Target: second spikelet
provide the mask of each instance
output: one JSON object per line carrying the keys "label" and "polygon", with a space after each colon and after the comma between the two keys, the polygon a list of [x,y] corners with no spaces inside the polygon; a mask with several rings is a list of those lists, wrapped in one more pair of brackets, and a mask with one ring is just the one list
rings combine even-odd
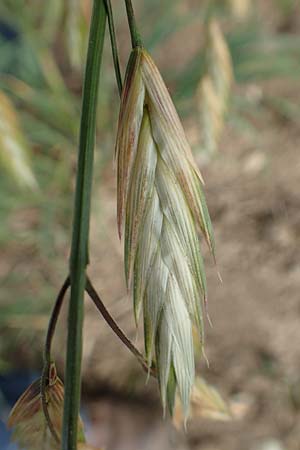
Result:
{"label": "second spikelet", "polygon": [[214,255],[214,242],[210,220],[202,188],[202,177],[195,163],[181,124],[167,89],[150,55],[142,48],[136,48],[132,52],[128,66],[122,97],[116,148],[116,155],[118,167],[118,225],[120,238],[124,227],[125,267],[127,286],[133,293],[135,318],[137,322],[143,309],[145,350],[149,367],[154,359],[157,367],[162,403],[165,411],[167,405],[172,414],[176,387],[182,402],[185,416],[188,415],[191,391],[194,380],[194,354],[192,328],[196,326],[203,344],[202,302],[206,301],[206,282],[197,229],[201,229],[211,250]]}
{"label": "second spikelet", "polygon": [[27,188],[33,190],[37,189],[37,183],[32,170],[28,154],[29,150],[19,124],[15,109],[12,103],[5,93],[0,90],[0,172],[1,174],[2,167],[12,176],[14,181],[21,187]]}
{"label": "second spikelet", "polygon": [[232,62],[230,52],[224,37],[219,23],[215,18],[211,18],[207,23],[206,37],[206,70],[197,90],[197,96],[203,135],[202,145],[209,155],[216,152],[221,134],[224,126],[224,119],[227,112],[231,88],[233,81],[233,75]]}
{"label": "second spikelet", "polygon": [[[61,447],[61,438],[63,417],[64,387],[62,382],[57,375],[55,364],[51,363],[49,370],[49,376],[46,388],[47,409],[51,423],[52,431],[49,427],[48,419],[45,417],[42,404],[41,389],[41,379],[39,378],[30,385],[18,400],[11,412],[8,421],[8,428],[14,428],[12,436],[12,440],[17,443],[20,449],[27,450],[59,450]],[[83,444],[85,440],[82,421],[78,417],[78,442]]]}

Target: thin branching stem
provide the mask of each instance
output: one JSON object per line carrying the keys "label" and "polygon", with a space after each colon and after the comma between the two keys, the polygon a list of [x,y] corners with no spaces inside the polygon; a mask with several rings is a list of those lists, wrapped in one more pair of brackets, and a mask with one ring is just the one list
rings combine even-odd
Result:
{"label": "thin branching stem", "polygon": [[112,9],[111,2],[110,0],[105,0],[105,3],[108,20],[109,29],[111,44],[113,60],[117,84],[118,86],[119,95],[121,96],[122,90],[122,79],[119,60],[117,43],[114,22],[113,13]]}
{"label": "thin branching stem", "polygon": [[41,379],[40,389],[41,395],[41,399],[44,416],[48,427],[56,443],[59,444],[60,442],[60,438],[57,433],[50,417],[48,409],[48,401],[46,391],[47,387],[49,383],[49,373],[51,365],[51,363],[46,362],[44,365],[42,374]]}
{"label": "thin branching stem", "polygon": [[64,282],[59,292],[54,305],[49,322],[45,343],[44,352],[44,364],[41,379],[41,396],[42,406],[45,418],[50,431],[52,433],[53,437],[58,444],[60,442],[59,437],[56,432],[52,423],[49,413],[47,404],[46,389],[48,385],[49,379],[49,372],[51,364],[51,348],[52,342],[61,308],[67,291],[70,285],[70,277],[68,276]]}
{"label": "thin branching stem", "polygon": [[58,319],[64,299],[66,293],[70,285],[70,277],[68,276],[64,282],[57,296],[50,318],[46,336],[44,351],[44,363],[49,363],[50,365],[51,359],[51,349],[52,341],[56,327]]}
{"label": "thin branching stem", "polygon": [[131,38],[132,44],[132,48],[140,47],[142,46],[142,42],[141,37],[138,30],[135,18],[132,2],[131,0],[125,0],[126,9]]}
{"label": "thin branching stem", "polygon": [[[70,285],[70,277],[68,276],[64,282],[57,296],[50,318],[46,336],[44,351],[44,364],[41,379],[41,398],[44,415],[51,433],[55,441],[59,443],[60,439],[53,425],[48,409],[48,403],[46,391],[49,381],[49,373],[52,361],[51,352],[52,343],[58,319],[66,293]],[[137,359],[145,371],[149,373],[149,369],[146,361],[144,357],[120,328],[115,321],[106,308],[99,295],[95,289],[91,281],[87,277],[86,284],[86,291],[100,313],[112,330],[119,338]],[[156,376],[156,370],[154,366],[150,368],[150,376]]]}
{"label": "thin branching stem", "polygon": [[100,297],[93,286],[90,280],[87,277],[86,286],[86,290],[88,294],[103,317],[112,330],[119,338],[137,359],[142,366],[145,371],[150,373],[152,376],[156,376],[156,371],[154,366],[149,369],[148,365],[144,357],[120,328],[108,311],[105,306]]}
{"label": "thin branching stem", "polygon": [[96,117],[99,77],[102,57],[106,20],[106,13],[104,0],[94,0],[89,39],[83,94],[77,171],[75,199],[70,266],[71,293],[69,306],[68,323],[67,352],[65,374],[65,394],[62,439],[62,450],[77,450],[77,439],[78,417],[80,405],[81,387],[82,332],[84,312],[83,303],[86,280],[86,269],[88,262],[88,252],[91,194],[96,124]]}

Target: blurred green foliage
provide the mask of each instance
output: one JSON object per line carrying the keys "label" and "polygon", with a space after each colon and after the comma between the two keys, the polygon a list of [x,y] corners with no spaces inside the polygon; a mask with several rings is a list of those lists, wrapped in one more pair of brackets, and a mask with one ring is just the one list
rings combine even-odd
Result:
{"label": "blurred green foliage", "polygon": [[[27,315],[47,313],[57,289],[67,270],[67,262],[74,173],[81,99],[82,70],[87,39],[91,0],[53,0],[47,3],[36,0],[2,0],[0,6],[0,90],[13,102],[26,144],[30,151],[31,167],[39,187],[35,190],[21,189],[11,174],[0,166],[0,247],[1,251],[0,272],[0,300],[1,312],[0,333],[7,333],[6,325],[16,315],[24,317],[22,327],[30,329],[30,321],[26,321]],[[293,27],[293,18],[297,4],[291,0],[274,0],[269,10],[279,19],[274,27],[260,11],[260,2],[254,2],[248,16],[241,21],[235,19],[226,1],[204,2],[193,2],[174,0],[145,0],[139,3],[138,16],[146,47],[155,55],[172,42],[178,43],[171,48],[174,53],[183,51],[182,32],[186,38],[187,55],[189,51],[188,39],[195,44],[187,63],[182,67],[171,68],[167,53],[162,71],[173,91],[177,105],[183,114],[195,113],[194,95],[204,70],[202,26],[209,8],[214,7],[213,13],[219,16],[231,52],[236,83],[250,83],[277,78],[300,78],[300,36]],[[98,121],[98,148],[96,154],[96,181],[104,163],[112,158],[118,106],[118,97],[107,38],[101,82]],[[291,120],[300,114],[299,106],[287,99],[276,97],[260,103],[259,108],[275,108],[282,116]],[[125,62],[128,49],[124,10],[120,2],[113,2],[121,52],[121,62]],[[237,118],[246,111],[257,108],[246,98],[238,94],[233,98],[232,119]]]}

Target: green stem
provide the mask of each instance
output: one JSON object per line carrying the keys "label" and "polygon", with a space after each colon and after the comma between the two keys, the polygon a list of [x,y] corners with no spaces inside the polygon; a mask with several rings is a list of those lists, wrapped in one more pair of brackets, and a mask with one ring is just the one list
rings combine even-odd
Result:
{"label": "green stem", "polygon": [[65,374],[65,394],[62,439],[62,450],[77,450],[77,429],[81,390],[82,329],[84,312],[83,307],[83,300],[86,281],[86,269],[88,262],[88,248],[92,179],[96,121],[97,97],[106,21],[106,14],[104,0],[94,0],[90,32],[83,92],[77,174],[76,185],[72,241],[70,263],[70,271],[71,291],[68,320],[67,352]]}
{"label": "green stem", "polygon": [[119,60],[117,44],[116,37],[114,22],[112,9],[111,2],[110,0],[105,0],[105,3],[108,20],[109,30],[111,43],[113,60],[117,84],[118,86],[119,95],[121,96],[122,90],[122,79]]}
{"label": "green stem", "polygon": [[142,41],[139,33],[137,27],[133,8],[131,0],[125,0],[126,9],[131,38],[132,44],[132,48],[141,47],[142,45]]}

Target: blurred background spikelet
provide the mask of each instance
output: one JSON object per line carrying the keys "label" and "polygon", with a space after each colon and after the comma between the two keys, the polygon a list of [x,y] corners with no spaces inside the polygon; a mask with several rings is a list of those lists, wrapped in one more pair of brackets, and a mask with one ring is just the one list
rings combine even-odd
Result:
{"label": "blurred background spikelet", "polygon": [[212,17],[208,19],[206,26],[205,61],[205,73],[200,82],[197,91],[197,99],[200,116],[201,131],[203,136],[202,142],[202,146],[205,152],[211,155],[215,153],[217,149],[219,140],[223,129],[225,116],[227,111],[230,93],[233,80],[233,72],[231,56],[219,23],[216,18]]}
{"label": "blurred background spikelet", "polygon": [[0,167],[2,172],[6,171],[13,179],[15,183],[22,187],[33,189],[37,189],[37,183],[30,164],[29,151],[27,143],[19,125],[17,114],[13,105],[9,98],[4,93],[0,91]]}
{"label": "blurred background spikelet", "polygon": [[233,15],[237,20],[241,20],[241,21],[245,20],[250,13],[253,0],[228,0],[231,11]]}
{"label": "blurred background spikelet", "polygon": [[206,74],[199,85],[197,92],[197,100],[199,104],[201,125],[201,130],[203,146],[207,153],[211,154],[216,151],[220,136],[223,129],[224,121],[224,117],[222,105],[220,99],[215,90],[211,78]]}
{"label": "blurred background spikelet", "polygon": [[90,15],[90,1],[76,0],[67,0],[66,4],[65,19],[66,41],[70,62],[73,67],[78,70],[82,68],[85,56],[88,31],[88,22]]}
{"label": "blurred background spikelet", "polygon": [[[201,418],[211,419],[223,421],[229,421],[232,417],[230,408],[215,387],[209,384],[202,378],[198,376],[195,380],[191,396],[191,419],[194,420]],[[180,402],[176,399],[173,421],[174,425],[178,428],[183,427],[184,419]]]}

